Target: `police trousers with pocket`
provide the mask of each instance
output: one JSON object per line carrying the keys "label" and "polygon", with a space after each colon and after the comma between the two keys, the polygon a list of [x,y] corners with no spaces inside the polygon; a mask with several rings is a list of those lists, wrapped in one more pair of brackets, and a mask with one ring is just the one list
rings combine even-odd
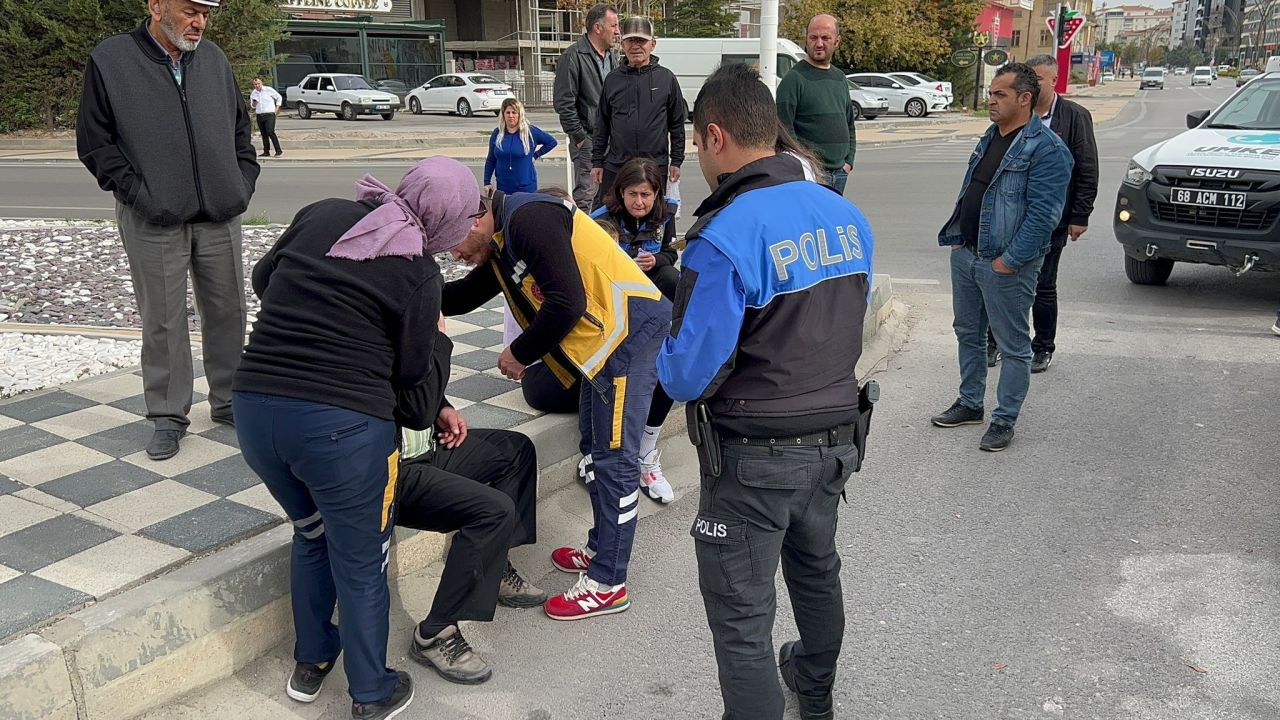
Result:
{"label": "police trousers with pocket", "polygon": [[657,380],[656,358],[663,339],[668,336],[672,309],[669,301],[632,298],[629,302],[629,335],[613,353],[591,382],[583,380],[580,401],[580,451],[592,459],[587,467],[587,487],[591,498],[594,523],[588,534],[586,547],[595,553],[586,574],[604,586],[625,583],[634,538],[640,491],[639,448]]}
{"label": "police trousers with pocket", "polygon": [[[238,439],[245,462],[262,480],[294,526],[290,573],[291,598],[296,637],[294,660],[309,663],[332,662],[342,653],[351,697],[358,703],[384,702],[392,693],[398,676],[386,667],[390,596],[386,577],[399,459],[394,422],[322,403],[259,393],[234,392],[232,396]],[[340,608],[338,626],[332,623],[335,604]]]}
{"label": "police trousers with pocket", "polygon": [[772,636],[776,605],[774,580],[780,560],[800,639],[792,662],[799,693],[823,696],[832,688],[844,630],[844,614],[840,576],[841,561],[836,549],[837,510],[847,479],[858,463],[855,445],[789,447],[749,446],[722,439],[722,472],[715,478],[702,465],[699,510],[690,533],[694,538],[700,585],[717,661],[725,720],[779,720],[785,708]]}

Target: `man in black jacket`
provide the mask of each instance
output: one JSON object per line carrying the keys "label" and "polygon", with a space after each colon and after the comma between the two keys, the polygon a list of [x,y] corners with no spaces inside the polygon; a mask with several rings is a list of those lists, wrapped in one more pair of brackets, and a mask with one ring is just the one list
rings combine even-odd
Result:
{"label": "man in black jacket", "polygon": [[141,361],[148,418],[156,430],[146,449],[151,460],[163,460],[176,454],[189,422],[193,383],[187,312],[187,275],[192,275],[202,331],[202,348],[212,421],[232,425],[231,384],[244,344],[246,305],[243,288],[240,216],[248,206],[259,173],[248,114],[223,50],[202,37],[211,11],[220,0],[149,0],[150,17],[134,31],[109,37],[90,52],[77,122],[77,154],[102,189],[114,193],[116,215],[143,324]]}
{"label": "man in black jacket", "polygon": [[[1060,258],[1069,238],[1073,243],[1086,231],[1097,193],[1098,183],[1098,155],[1091,114],[1080,105],[1056,94],[1055,90],[1058,74],[1057,62],[1052,55],[1042,54],[1028,59],[1027,63],[1038,75],[1041,93],[1035,111],[1064,142],[1072,155],[1074,163],[1062,217],[1051,237],[1051,248],[1045,257],[1038,281],[1032,312],[1034,326],[1032,373],[1045,372],[1051,364],[1055,350],[1058,308],[1056,284]],[[1000,358],[993,336],[988,332],[988,365],[993,366]]]}
{"label": "man in black jacket", "polygon": [[625,161],[638,157],[650,158],[663,168],[664,181],[678,182],[685,151],[685,106],[678,80],[672,71],[660,65],[652,53],[656,45],[652,22],[646,17],[630,17],[622,24],[621,39],[626,63],[605,78],[592,145],[592,178],[598,185],[594,205],[599,206]]}
{"label": "man in black jacket", "polygon": [[586,30],[583,36],[565,51],[557,65],[554,86],[554,107],[560,119],[562,129],[569,137],[569,151],[575,170],[575,184],[572,191],[574,200],[580,209],[590,212],[597,188],[591,174],[592,146],[592,135],[596,126],[598,108],[604,79],[618,64],[612,51],[618,31],[619,15],[614,5],[600,4],[590,9],[586,16]]}

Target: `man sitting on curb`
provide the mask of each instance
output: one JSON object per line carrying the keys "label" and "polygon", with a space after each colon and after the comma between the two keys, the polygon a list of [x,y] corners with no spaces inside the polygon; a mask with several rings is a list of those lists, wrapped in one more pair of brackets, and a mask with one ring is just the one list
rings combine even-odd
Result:
{"label": "man sitting on curb", "polygon": [[[436,430],[415,431],[402,428],[395,525],[442,533],[455,532],[429,615],[415,629],[409,655],[450,682],[478,685],[493,675],[488,663],[472,650],[458,628],[460,620],[492,621],[498,603],[515,608],[540,607],[548,595],[524,580],[507,559],[509,549],[536,542],[537,461],[533,443],[523,434],[503,430],[471,429],[442,394],[450,374],[452,342],[444,333],[443,317],[432,353],[432,379],[411,390],[397,393],[397,417],[423,417],[436,407]],[[287,687],[289,697],[309,703],[317,697],[333,663],[323,666],[299,663]]]}
{"label": "man sitting on curb", "polygon": [[443,318],[432,356],[442,392],[436,398],[401,396],[400,402],[433,402],[438,408],[436,430],[402,430],[401,472],[396,525],[443,533],[455,531],[431,610],[415,630],[409,656],[452,683],[482,684],[493,675],[488,663],[471,649],[458,628],[459,620],[492,621],[497,603],[514,608],[541,607],[548,595],[526,581],[506,559],[510,548],[536,543],[537,460],[534,445],[527,436],[513,431],[485,429],[469,430],[464,419],[442,394],[450,373],[451,341],[444,335]]}

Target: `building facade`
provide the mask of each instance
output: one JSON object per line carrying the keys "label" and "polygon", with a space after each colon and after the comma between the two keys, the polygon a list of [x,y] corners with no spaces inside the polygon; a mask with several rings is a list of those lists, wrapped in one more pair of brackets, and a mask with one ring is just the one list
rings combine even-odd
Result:
{"label": "building facade", "polygon": [[[1056,55],[1057,51],[1054,33],[1049,29],[1046,20],[1056,16],[1061,3],[1057,0],[1035,0],[1025,5],[1021,4],[1012,12],[1014,26],[1010,39],[1009,52],[1014,59],[1023,60],[1038,54]],[[1072,54],[1091,52],[1094,48],[1097,29],[1092,22],[1093,0],[1076,0],[1067,4],[1071,10],[1080,11],[1088,20],[1072,40]]]}
{"label": "building facade", "polygon": [[1122,33],[1127,37],[1133,37],[1135,33],[1141,33],[1163,24],[1172,25],[1173,10],[1171,8],[1159,9],[1143,5],[1123,5],[1110,7],[1103,6],[1094,13],[1094,19],[1097,29],[1097,39],[1099,43],[1110,43],[1121,39]]}
{"label": "building facade", "polygon": [[1170,41],[1174,46],[1183,43],[1186,33],[1188,0],[1173,0],[1171,7],[1172,14],[1171,23],[1171,37]]}
{"label": "building facade", "polygon": [[1245,4],[1239,47],[1239,59],[1242,67],[1247,66],[1262,67],[1268,57],[1275,55],[1280,47],[1280,3],[1273,0],[1251,0]]}

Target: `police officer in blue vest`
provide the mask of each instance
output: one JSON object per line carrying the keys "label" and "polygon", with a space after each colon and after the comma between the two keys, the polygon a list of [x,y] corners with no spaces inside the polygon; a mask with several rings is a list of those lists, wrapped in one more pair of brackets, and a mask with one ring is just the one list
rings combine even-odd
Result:
{"label": "police officer in blue vest", "polygon": [[[699,163],[713,192],[695,212],[699,219],[689,232],[671,330],[658,356],[658,377],[671,397],[688,403],[690,435],[699,452],[702,494],[693,528],[700,586],[714,643],[726,720],[778,720],[785,709],[777,672],[797,696],[801,718],[833,718],[832,687],[845,624],[836,543],[837,507],[851,472],[859,469],[874,394],[860,390],[854,369],[861,352],[863,319],[870,290],[873,237],[864,214],[829,188],[804,179],[804,167],[794,154],[775,154],[778,129],[771,93],[747,64],[728,64],[712,74],[697,96],[694,126]],[[780,559],[801,639],[782,644],[775,666],[772,637],[776,600],[773,582]]]}

